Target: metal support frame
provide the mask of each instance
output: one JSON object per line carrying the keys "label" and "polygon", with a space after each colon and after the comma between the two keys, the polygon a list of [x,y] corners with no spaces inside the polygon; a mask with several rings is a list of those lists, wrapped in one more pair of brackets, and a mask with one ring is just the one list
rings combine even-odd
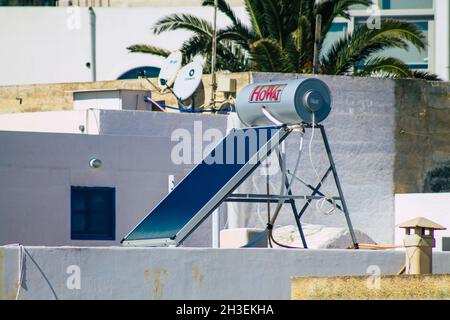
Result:
{"label": "metal support frame", "polygon": [[[300,178],[294,175],[288,170],[282,173],[282,178],[285,183],[285,187],[288,188],[289,184],[285,176],[289,175],[313,191],[308,195],[294,195],[291,190],[287,190],[287,195],[263,194],[230,194],[224,201],[231,202],[256,203],[276,203],[281,202],[290,204],[304,248],[308,248],[301,223],[301,218],[308,208],[313,200],[323,199],[326,196],[320,190],[328,176],[332,173],[339,196],[335,196],[326,199],[329,203],[333,203],[332,199],[341,203],[335,205],[337,209],[344,213],[349,232],[355,249],[359,247],[351,221],[348,209],[337,172],[324,126],[319,124],[302,124],[303,129],[319,129],[320,131],[323,143],[329,162],[329,167],[322,176],[318,184],[314,186],[305,182]],[[306,201],[300,210],[297,209],[296,200],[303,199]],[[282,162],[286,160],[280,151],[278,157],[280,167],[282,168]]]}

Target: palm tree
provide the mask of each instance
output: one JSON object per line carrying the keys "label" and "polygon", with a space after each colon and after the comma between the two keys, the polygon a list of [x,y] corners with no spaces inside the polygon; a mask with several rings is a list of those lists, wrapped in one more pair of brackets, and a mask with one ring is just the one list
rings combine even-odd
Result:
{"label": "palm tree", "polygon": [[[252,26],[250,28],[240,20],[225,0],[218,0],[218,8],[231,22],[229,26],[217,31],[217,69],[235,72],[249,70],[275,72],[312,73],[313,69],[315,24],[316,16],[320,14],[322,18],[320,32],[318,73],[339,75],[350,74],[358,76],[374,76],[410,78],[414,77],[437,80],[437,76],[423,72],[412,72],[403,61],[393,57],[384,57],[379,54],[384,50],[390,48],[397,48],[408,50],[411,45],[422,51],[426,47],[425,35],[413,24],[399,20],[383,20],[379,29],[370,29],[366,24],[362,24],[352,32],[335,41],[328,50],[322,48],[333,21],[338,16],[349,18],[348,9],[354,5],[369,6],[372,0],[323,0],[319,2],[315,0],[245,0],[245,6]],[[206,56],[209,64],[212,39],[212,26],[208,21],[188,14],[174,14],[160,19],[152,29],[155,34],[181,29],[193,32],[193,36],[183,43],[181,49],[187,60],[198,54]],[[144,45],[135,45],[128,48],[131,52],[142,52],[164,56],[168,55],[169,51],[152,46]],[[214,0],[204,0],[202,6],[214,6]]]}
{"label": "palm tree", "polygon": [[[216,69],[237,72],[246,71],[250,69],[249,43],[248,40],[252,33],[237,17],[229,5],[223,0],[219,0],[219,10],[225,14],[232,22],[232,26],[217,30],[217,52]],[[155,34],[160,34],[169,31],[180,30],[191,31],[194,35],[184,42],[181,46],[184,62],[189,61],[195,56],[200,54],[206,57],[206,70],[210,69],[212,38],[213,28],[210,22],[204,19],[188,14],[174,14],[164,17],[157,21],[152,30]],[[161,48],[145,44],[137,44],[126,48],[131,52],[135,52],[146,53],[165,57],[169,55],[169,51]],[[202,2],[202,6],[209,6],[214,4],[214,0]],[[244,35],[248,36],[244,38],[240,38]],[[235,30],[240,30],[237,34]]]}

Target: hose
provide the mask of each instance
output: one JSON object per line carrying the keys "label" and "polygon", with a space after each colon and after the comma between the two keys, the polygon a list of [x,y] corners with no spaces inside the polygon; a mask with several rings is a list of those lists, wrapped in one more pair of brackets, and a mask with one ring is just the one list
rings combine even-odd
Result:
{"label": "hose", "polygon": [[[286,173],[286,169],[284,166],[284,161],[280,161],[282,172],[283,177],[282,186],[280,193],[281,197],[285,196],[291,191],[293,183],[295,180],[294,178],[297,172],[299,165],[303,148],[303,133],[301,133],[298,154],[295,165],[294,170],[292,174],[291,180],[289,182]],[[285,245],[280,243],[276,241],[273,235],[273,227],[281,209],[285,199],[281,198],[278,202],[272,218],[267,228],[268,230],[269,241],[273,241],[277,245],[281,247],[290,248],[294,248],[303,249],[300,247],[294,247]],[[287,183],[287,189],[285,187]]]}

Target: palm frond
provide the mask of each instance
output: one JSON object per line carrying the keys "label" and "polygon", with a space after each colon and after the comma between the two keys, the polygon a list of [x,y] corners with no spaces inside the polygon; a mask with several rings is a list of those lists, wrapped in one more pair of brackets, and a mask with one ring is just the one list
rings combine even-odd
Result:
{"label": "palm frond", "polygon": [[[229,5],[225,0],[218,0],[218,10],[223,13],[231,20],[232,24],[236,24],[241,22],[240,21],[237,17],[235,13]],[[209,6],[213,7],[215,2],[215,0],[203,0],[202,5],[203,6]]]}
{"label": "palm frond", "polygon": [[322,15],[321,38],[324,39],[326,35],[329,31],[332,25],[333,21],[336,17],[340,16],[346,19],[350,19],[349,10],[350,7],[356,5],[361,5],[367,7],[372,4],[372,0],[326,0],[316,5],[316,12]]}
{"label": "palm frond", "polygon": [[248,27],[242,28],[237,28],[233,25],[231,25],[217,31],[217,37],[218,41],[222,39],[234,41],[238,43],[242,46],[247,50],[251,49],[250,48],[250,43],[259,39],[250,29],[246,28]]}
{"label": "palm frond", "polygon": [[151,54],[159,56],[166,57],[170,54],[170,51],[166,49],[150,45],[144,44],[138,44],[127,47],[127,51],[128,50],[133,53],[142,53]]}
{"label": "palm frond", "polygon": [[281,47],[283,47],[284,37],[285,36],[283,23],[282,12],[282,8],[280,5],[281,1],[275,0],[266,0],[262,1],[265,14],[261,19],[263,20],[266,32],[265,36],[274,39],[278,42]]}
{"label": "palm frond", "polygon": [[206,20],[192,15],[186,14],[174,14],[162,18],[158,20],[155,24],[152,29],[155,34],[160,34],[167,31],[182,30],[192,31],[197,34],[212,35],[212,27],[210,23]]}
{"label": "palm frond", "polygon": [[438,75],[424,71],[421,71],[415,70],[413,71],[412,72],[412,77],[417,79],[421,79],[431,81],[442,81],[442,80]]}
{"label": "palm frond", "polygon": [[281,51],[275,40],[265,38],[257,41],[252,44],[251,59],[254,66],[256,70],[264,72],[278,72],[282,70],[281,63]]}
{"label": "palm frond", "polygon": [[182,45],[181,50],[183,54],[183,58],[188,62],[192,60],[192,58],[199,54],[206,55],[206,56],[210,53],[211,43],[212,39],[204,36],[195,35],[184,41]]}
{"label": "palm frond", "polygon": [[[414,25],[401,21],[389,20],[388,24],[383,22],[380,29],[370,29],[365,25],[360,26],[351,34],[345,35],[335,42],[329,50],[322,55],[321,60],[322,68],[325,72],[333,74],[344,74],[349,72],[356,63],[364,61],[377,53],[388,48],[399,48],[407,50],[409,47],[407,42],[414,38],[418,47],[420,41],[424,40],[422,32]],[[403,27],[404,31],[400,31]],[[423,47],[425,45],[422,41]]]}
{"label": "palm frond", "polygon": [[369,59],[363,64],[359,70],[355,71],[354,75],[359,76],[378,76],[396,78],[407,78],[412,77],[412,73],[408,66],[404,62],[399,59],[392,57],[374,57]]}
{"label": "palm frond", "polygon": [[280,70],[287,73],[295,73],[303,71],[303,65],[299,62],[301,62],[302,55],[301,51],[297,50],[295,41],[293,37],[287,39],[284,47],[282,50],[280,60],[281,65]]}
{"label": "palm frond", "polygon": [[257,35],[260,39],[264,38],[266,35],[264,24],[262,23],[265,15],[266,15],[263,3],[263,1],[257,0],[244,0],[246,10],[249,16],[253,30]]}
{"label": "palm frond", "polygon": [[[425,49],[427,43],[425,35],[415,24],[407,21],[395,19],[383,19],[381,22],[381,29],[371,29],[372,38],[375,40],[389,38],[396,38],[408,41],[410,43],[418,49],[419,51]],[[364,24],[365,28],[367,26]]]}
{"label": "palm frond", "polygon": [[251,64],[249,52],[241,47],[240,45],[233,41],[227,40],[222,40],[218,42],[217,51],[217,64],[216,66],[217,70],[234,72],[238,72],[249,71],[251,67]]}

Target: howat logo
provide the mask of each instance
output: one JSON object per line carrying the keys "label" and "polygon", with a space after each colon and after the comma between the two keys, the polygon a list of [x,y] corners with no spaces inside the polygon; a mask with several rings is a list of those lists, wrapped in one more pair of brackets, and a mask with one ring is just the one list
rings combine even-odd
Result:
{"label": "howat logo", "polygon": [[284,84],[278,84],[276,85],[264,85],[256,86],[251,93],[250,96],[249,102],[251,103],[270,102],[278,102],[280,101],[282,92],[286,85]]}

